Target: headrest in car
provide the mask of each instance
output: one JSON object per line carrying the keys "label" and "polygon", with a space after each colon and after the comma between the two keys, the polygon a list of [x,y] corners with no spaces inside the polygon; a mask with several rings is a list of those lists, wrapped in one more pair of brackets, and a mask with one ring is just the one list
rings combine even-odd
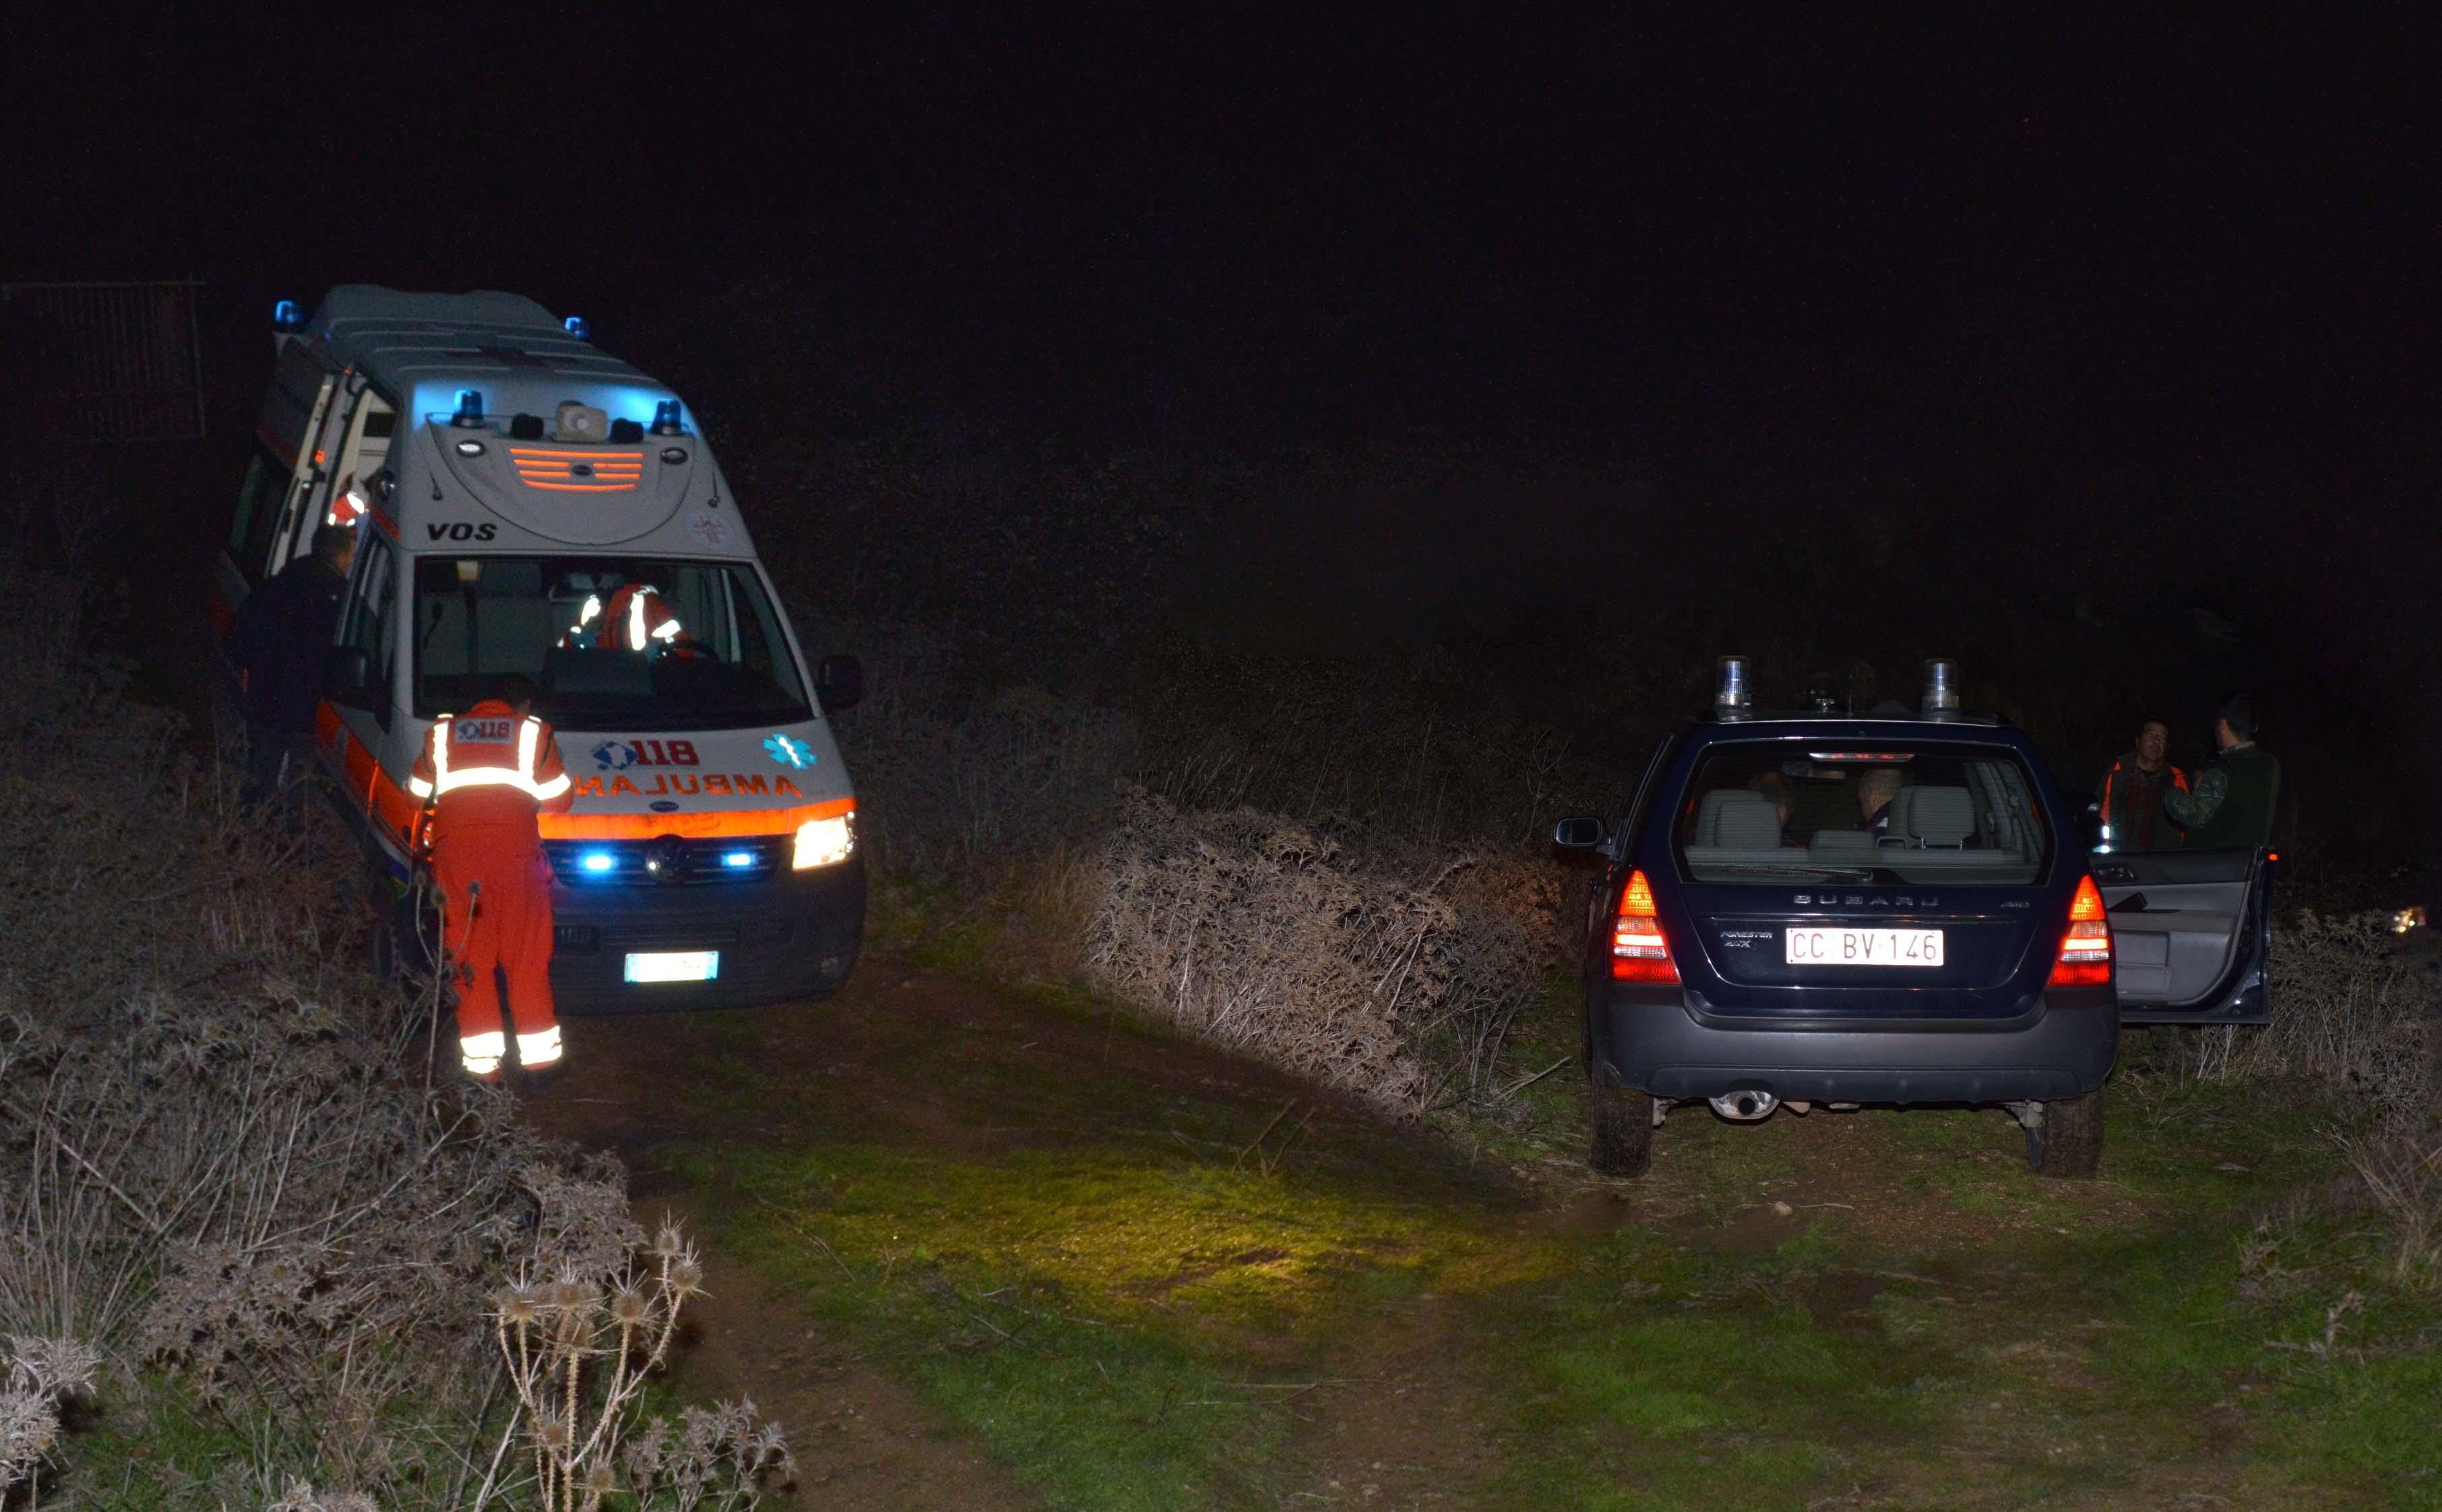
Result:
{"label": "headrest in car", "polygon": [[1745,848],[1777,848],[1780,829],[1777,809],[1765,795],[1749,790],[1731,789],[1710,792],[1701,799],[1692,843],[1699,846]]}
{"label": "headrest in car", "polygon": [[1975,831],[1974,805],[1968,790],[1962,787],[1929,786],[1915,788],[1904,819],[1906,834],[1930,846],[1961,846]]}

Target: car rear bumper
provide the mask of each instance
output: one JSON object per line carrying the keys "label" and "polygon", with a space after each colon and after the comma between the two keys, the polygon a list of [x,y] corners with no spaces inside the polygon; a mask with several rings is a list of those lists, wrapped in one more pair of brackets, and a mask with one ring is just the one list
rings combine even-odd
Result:
{"label": "car rear bumper", "polygon": [[2050,993],[2031,1012],[2007,1022],[1843,1025],[1837,1023],[1734,1025],[1707,1019],[1683,992],[1607,986],[1597,989],[1590,1027],[1590,1049],[1615,1068],[1623,1084],[1668,1099],[1708,1098],[1739,1090],[1767,1091],[1784,1100],[1891,1103],[1984,1103],[2026,1100],[2053,1101],[2080,1095],[2100,1086],[2116,1058],[2119,1023],[2110,993]]}
{"label": "car rear bumper", "polygon": [[[766,883],[695,886],[554,884],[555,949],[551,976],[556,1009],[563,1016],[744,1007],[830,992],[846,981],[861,949],[867,884],[861,855],[838,866],[784,875]],[[625,976],[629,953],[719,951],[718,975],[710,982],[629,983]]]}

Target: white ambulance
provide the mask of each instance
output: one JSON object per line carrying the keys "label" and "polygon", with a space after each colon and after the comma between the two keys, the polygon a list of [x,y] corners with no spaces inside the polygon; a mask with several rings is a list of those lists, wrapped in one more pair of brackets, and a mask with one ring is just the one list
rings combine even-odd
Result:
{"label": "white ambulance", "polygon": [[364,841],[374,868],[402,897],[418,803],[406,792],[410,767],[435,716],[465,711],[507,673],[531,680],[576,792],[572,811],[539,820],[554,875],[556,993],[561,1012],[733,1006],[825,993],[844,983],[859,954],[866,896],[852,788],[825,719],[858,697],[862,671],[846,656],[809,668],[715,458],[676,393],[587,342],[584,324],[508,293],[419,294],[355,284],[333,289],[310,320],[285,301],[276,309],[277,363],[210,609],[224,632],[252,589],[309,552],[314,527],[327,519],[358,519],[357,550],[318,717],[321,774]]}

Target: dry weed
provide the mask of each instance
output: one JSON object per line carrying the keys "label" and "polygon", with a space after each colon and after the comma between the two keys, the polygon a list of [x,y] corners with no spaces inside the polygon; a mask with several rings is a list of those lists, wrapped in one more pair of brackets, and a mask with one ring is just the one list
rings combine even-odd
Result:
{"label": "dry weed", "polygon": [[89,1390],[121,1430],[137,1433],[156,1408],[195,1412],[251,1449],[190,1466],[167,1451],[146,1462],[170,1505],[462,1507],[486,1472],[481,1457],[516,1400],[493,1349],[492,1292],[509,1276],[552,1274],[602,1287],[628,1265],[639,1241],[615,1162],[581,1157],[523,1129],[506,1094],[425,1079],[429,1012],[359,971],[355,848],[331,827],[295,843],[267,840],[234,803],[235,779],[186,758],[175,719],[118,698],[120,667],[73,654],[74,584],[0,570],[0,600],[47,608],[36,655],[0,686],[0,1332],[15,1339],[0,1412],[8,1476],[28,1476],[51,1455],[53,1485],[74,1486],[80,1466],[56,1433],[61,1394]]}
{"label": "dry weed", "polygon": [[1252,811],[1188,813],[1140,790],[1132,792],[1094,865],[1102,886],[1088,935],[1087,969],[1103,989],[1153,1008],[1190,1031],[1399,1112],[1414,1113],[1449,1100],[1481,1098],[1490,1086],[1515,1016],[1540,993],[1553,939],[1548,915],[1559,892],[1522,867],[1463,856],[1413,870],[1362,863],[1339,843],[1284,818]]}
{"label": "dry weed", "polygon": [[2389,931],[2387,915],[2372,912],[2333,918],[2305,909],[2273,930],[2272,967],[2275,1010],[2270,1024],[2256,1029],[2228,1028],[2207,1031],[2197,1047],[2195,1074],[2202,1081],[2286,1080],[2331,1088],[2361,1102],[2388,1126],[2425,1117],[2432,1104],[2437,1034],[2442,1034],[2431,976],[2412,970]]}
{"label": "dry weed", "polygon": [[526,1486],[549,1512],[598,1512],[607,1497],[631,1495],[640,1506],[688,1510],[705,1500],[721,1508],[752,1507],[767,1488],[794,1473],[783,1433],[776,1425],[757,1424],[752,1402],[688,1411],[676,1431],[662,1418],[633,1435],[639,1396],[647,1377],[666,1361],[684,1303],[702,1291],[702,1270],[694,1250],[675,1225],[665,1222],[646,1251],[620,1256],[614,1268],[585,1268],[568,1262],[549,1280],[522,1277],[497,1293],[491,1317],[495,1342],[517,1398],[517,1413],[504,1429],[474,1503],[479,1512],[501,1487],[500,1471],[513,1438],[522,1438],[531,1455],[532,1479]]}
{"label": "dry weed", "polygon": [[2363,1113],[2337,1139],[2367,1193],[2393,1224],[2395,1281],[2413,1287],[2442,1284],[2442,997],[2432,964],[2404,953],[2380,912],[2331,918],[2305,910],[2273,930],[2274,1012],[2268,1026],[2207,1030],[2197,1044],[2192,1071],[2202,1081],[2281,1083],[2337,1093]]}

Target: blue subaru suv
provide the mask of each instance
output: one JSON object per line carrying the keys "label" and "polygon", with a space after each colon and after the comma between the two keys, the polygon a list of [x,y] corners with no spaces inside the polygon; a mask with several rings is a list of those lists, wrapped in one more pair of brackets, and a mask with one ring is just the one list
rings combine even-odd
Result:
{"label": "blue subaru suv", "polygon": [[1760,714],[1750,707],[1744,661],[1722,658],[1715,707],[1658,747],[1625,819],[1615,829],[1594,816],[1561,820],[1554,838],[1563,847],[1598,851],[1608,862],[1590,921],[1585,968],[1592,1166],[1607,1175],[1635,1176],[1648,1168],[1653,1130],[1672,1102],[1704,1102],[1733,1120],[1865,1104],[2003,1104],[2025,1127],[2030,1163],[2047,1175],[2091,1176],[2103,1139],[2102,1085],[2115,1060],[2120,1023],[2109,923],[2073,811],[2054,788],[2027,736],[1998,720],[1959,711],[1950,663],[1931,662],[1919,712]]}

